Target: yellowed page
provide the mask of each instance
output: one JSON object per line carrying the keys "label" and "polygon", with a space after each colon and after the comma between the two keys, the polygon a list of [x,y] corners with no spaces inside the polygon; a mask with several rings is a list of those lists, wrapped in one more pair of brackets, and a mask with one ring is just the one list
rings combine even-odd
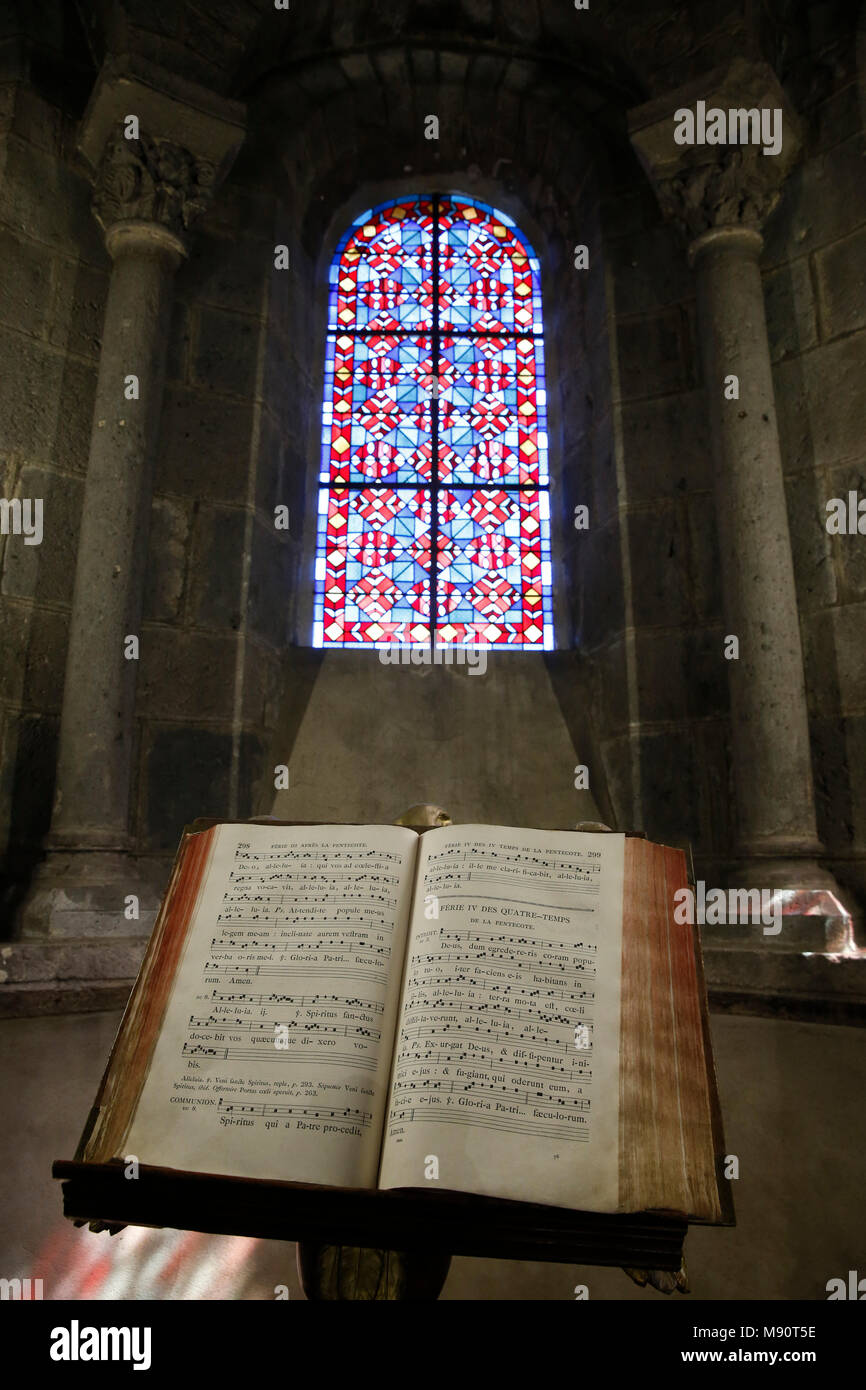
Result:
{"label": "yellowed page", "polygon": [[142,1162],[195,1171],[350,1186],[375,1186],[418,839],[410,829],[382,826],[299,827],[221,824],[148,1075],[124,1150]]}
{"label": "yellowed page", "polygon": [[430,831],[422,839],[379,1183],[382,1188],[428,1186],[606,1212],[618,1208],[619,1044],[624,835],[590,834],[471,825]]}

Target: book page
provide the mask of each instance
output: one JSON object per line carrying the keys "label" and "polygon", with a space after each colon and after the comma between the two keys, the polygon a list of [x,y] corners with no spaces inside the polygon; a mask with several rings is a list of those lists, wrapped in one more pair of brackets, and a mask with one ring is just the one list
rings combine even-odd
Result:
{"label": "book page", "polygon": [[476,825],[432,830],[422,838],[379,1186],[443,1188],[610,1213],[618,1207],[619,1045],[624,835],[553,832]]}
{"label": "book page", "polygon": [[406,828],[381,826],[282,826],[224,824],[219,826],[151,1065],[123,1150],[143,1163],[203,1172],[348,1186],[375,1186],[418,838]]}

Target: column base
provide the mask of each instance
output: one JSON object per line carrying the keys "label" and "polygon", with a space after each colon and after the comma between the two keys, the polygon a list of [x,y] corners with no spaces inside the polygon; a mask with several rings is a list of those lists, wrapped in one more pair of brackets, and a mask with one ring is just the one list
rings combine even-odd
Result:
{"label": "column base", "polygon": [[754,916],[701,925],[700,930],[711,1007],[718,1010],[835,1022],[866,1023],[866,954],[855,943],[863,934],[862,915],[833,876],[809,855],[756,854],[734,861],[727,874],[727,902],[731,907],[731,890],[758,891],[764,912],[758,921]]}
{"label": "column base", "polygon": [[113,850],[50,850],[35,872],[17,912],[15,938],[0,946],[0,1017],[115,1008],[125,1004],[157,915],[168,871],[164,861],[139,859]]}

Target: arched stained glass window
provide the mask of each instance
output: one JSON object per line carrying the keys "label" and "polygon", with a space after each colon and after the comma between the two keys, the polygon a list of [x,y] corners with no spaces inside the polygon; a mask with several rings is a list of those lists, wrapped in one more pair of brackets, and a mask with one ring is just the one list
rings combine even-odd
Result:
{"label": "arched stained glass window", "polygon": [[341,241],[332,264],[325,377],[313,645],[360,647],[394,643],[531,648],[553,648],[544,346],[538,259],[510,218],[466,196],[433,194],[397,200],[357,217]]}

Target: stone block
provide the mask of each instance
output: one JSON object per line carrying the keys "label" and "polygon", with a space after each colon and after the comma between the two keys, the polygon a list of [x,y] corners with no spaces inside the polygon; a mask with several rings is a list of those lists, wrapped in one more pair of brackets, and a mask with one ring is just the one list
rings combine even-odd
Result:
{"label": "stone block", "polygon": [[[193,242],[189,258],[178,272],[176,290],[179,297],[193,302],[206,304],[251,316],[260,316],[265,310],[263,289],[274,268],[273,242],[241,239],[235,241],[211,237],[197,237]],[[283,278],[291,274],[291,270],[283,273]]]}
{"label": "stone block", "polygon": [[27,712],[8,716],[2,765],[2,806],[8,807],[9,843],[13,846],[34,846],[49,830],[54,790],[58,725],[57,717]]}
{"label": "stone block", "polygon": [[813,138],[812,147],[817,151],[826,151],[858,134],[861,124],[858,84],[854,79],[828,96],[816,109],[812,115]]}
{"label": "stone block", "polygon": [[17,90],[14,119],[12,128],[17,136],[43,152],[56,157],[59,152],[62,117],[59,109],[47,101],[30,87],[23,84]]}
{"label": "stone block", "polygon": [[5,230],[0,230],[0,262],[3,266],[3,274],[0,278],[0,323],[10,328],[38,337],[42,336],[48,315],[51,293],[51,254],[45,247],[15,236]]}
{"label": "stone block", "polygon": [[143,839],[149,848],[174,850],[179,842],[184,826],[198,817],[207,816],[226,818],[229,813],[229,786],[232,752],[232,732],[219,730],[155,726],[146,730],[143,745],[142,785],[144,789]]}
{"label": "stone block", "polygon": [[97,360],[100,352],[109,277],[105,271],[81,262],[63,260],[56,263],[56,288],[48,334],[51,344],[65,351]]}
{"label": "stone block", "polygon": [[196,315],[197,327],[193,357],[193,377],[196,382],[212,390],[249,398],[254,391],[256,378],[256,363],[263,326],[255,318],[210,308],[199,308]]}
{"label": "stone block", "polygon": [[67,358],[38,342],[0,328],[0,354],[5,365],[0,377],[0,450],[51,463],[70,471],[83,471],[87,464],[96,380],[96,367]]}
{"label": "stone block", "polygon": [[619,523],[615,521],[577,534],[578,570],[582,577],[582,622],[576,636],[578,645],[591,650],[624,627],[625,621]]}
{"label": "stone block", "polygon": [[241,818],[270,814],[273,803],[273,771],[274,761],[270,760],[265,741],[258,733],[247,731],[241,734],[239,744],[238,813]]}
{"label": "stone block", "polygon": [[168,387],[165,393],[157,457],[155,489],[161,493],[226,502],[242,502],[246,495],[248,464],[253,412],[251,404],[213,395],[207,391]]}
{"label": "stone block", "polygon": [[639,717],[642,722],[676,721],[687,718],[702,719],[728,713],[727,664],[724,659],[722,637],[716,630],[684,629],[677,631],[646,631],[635,634]]}
{"label": "stone block", "polygon": [[180,616],[185,586],[190,520],[186,506],[174,499],[155,497],[152,505],[147,566],[146,570],[143,613],[145,620],[173,622]]}
{"label": "stone block", "polygon": [[711,493],[688,494],[686,500],[690,571],[692,579],[692,600],[696,617],[700,620],[714,622],[721,620],[723,611],[723,599],[716,516],[714,499]]}
{"label": "stone block", "polygon": [[619,831],[637,828],[634,810],[634,768],[632,756],[631,741],[627,734],[616,738],[603,740],[601,746],[608,803],[612,811],[612,827]]}
{"label": "stone block", "polygon": [[67,614],[49,609],[34,608],[28,628],[26,649],[23,660],[21,700],[27,708],[46,714],[59,714],[62,706],[69,622]]}
{"label": "stone block", "polygon": [[601,203],[601,223],[604,230],[605,245],[621,238],[634,237],[637,243],[644,229],[658,223],[658,205],[650,187],[645,182],[636,186],[604,194]]}
{"label": "stone block", "polygon": [[178,36],[180,31],[181,17],[173,0],[126,0],[125,13],[130,24],[152,33],[170,37]]}
{"label": "stone block", "polygon": [[236,655],[236,637],[182,631],[146,624],[143,629],[137,695],[137,711],[143,718],[204,720],[230,720],[232,716],[234,675]]}
{"label": "stone block", "polygon": [[281,651],[287,642],[291,594],[291,552],[272,527],[267,529],[257,521],[254,527],[247,614],[250,630]]}
{"label": "stone block", "polygon": [[23,702],[24,694],[26,658],[33,609],[29,605],[5,601],[0,604],[0,650],[3,654],[3,659],[0,663],[0,702],[17,706]]}
{"label": "stone block", "polygon": [[23,535],[7,537],[2,588],[3,593],[55,603],[71,604],[83,488],[81,480],[56,473],[49,469],[29,466],[22,470],[17,491],[21,498],[42,499],[43,539],[40,545],[28,545]]}
{"label": "stone block", "polygon": [[[834,565],[839,597],[842,602],[866,598],[866,541],[858,532],[857,536],[845,534],[829,537],[830,552]],[[862,462],[827,471],[824,487],[820,497],[820,512],[826,528],[826,502],[832,498],[841,499],[847,502],[849,491],[855,491],[861,500],[866,499],[866,462]]]}
{"label": "stone block", "polygon": [[63,254],[76,255],[88,263],[106,269],[110,263],[99,228],[90,210],[91,189],[86,179],[73,171],[57,156],[45,153],[12,133],[7,136],[3,190],[0,199],[0,223]]}
{"label": "stone block", "polygon": [[195,62],[196,71],[192,76],[206,86],[220,91],[224,84],[227,73],[235,71],[244,57],[243,47],[235,36],[227,32],[220,22],[206,10],[199,12],[191,10],[184,13],[184,53],[189,55],[189,60]]}
{"label": "stone block", "polygon": [[620,391],[622,399],[643,398],[688,391],[697,385],[697,357],[694,330],[690,315],[679,305],[665,311],[626,320],[619,320],[617,327],[617,343],[619,359]]}
{"label": "stone block", "polygon": [[[311,364],[309,351],[304,355],[277,339],[268,341],[265,354],[264,375],[262,394],[285,437],[298,451],[313,450],[317,460],[320,444],[322,387],[321,364],[324,359],[324,341],[320,339],[316,349],[316,362]],[[311,340],[307,334],[296,341],[303,344]],[[311,365],[315,374],[311,379]]]}
{"label": "stone block", "polygon": [[688,728],[640,734],[638,738],[641,800],[644,816],[644,828],[651,839],[675,846],[698,843],[701,835],[695,753]]}
{"label": "stone block", "polygon": [[651,509],[630,510],[627,519],[634,623],[636,627],[658,625],[675,625],[689,620],[692,614],[691,581],[686,514],[683,508],[668,502]]}
{"label": "stone block", "polygon": [[278,722],[283,694],[283,677],[281,656],[268,645],[251,639],[246,645],[245,654],[243,697],[243,721],[259,730],[273,729]]}
{"label": "stone block", "polygon": [[240,625],[242,597],[241,591],[246,519],[246,512],[239,508],[203,506],[199,509],[194,521],[194,544],[190,569],[188,614],[195,626],[237,630]]}
{"label": "stone block", "polygon": [[192,311],[189,305],[179,298],[173,300],[166,356],[165,381],[179,386],[189,382],[189,355],[192,332]]}
{"label": "stone block", "polygon": [[787,477],[785,483],[788,517],[798,597],[801,612],[834,604],[837,598],[835,570],[832,561],[833,538],[826,532],[825,485],[823,478],[808,472]]}
{"label": "stone block", "polygon": [[264,410],[260,419],[259,454],[256,476],[256,507],[273,519],[276,505],[285,505],[289,507],[290,533],[302,522],[303,476],[298,487],[297,473],[304,474],[299,460],[293,458],[294,469],[289,463],[289,442],[269,411]]}
{"label": "stone block", "polygon": [[706,402],[703,391],[690,391],[659,399],[624,403],[622,410],[622,436],[629,503],[637,503],[656,498],[672,498],[688,492],[707,490],[712,484],[712,447]]}
{"label": "stone block", "polygon": [[591,660],[593,693],[593,721],[599,737],[604,740],[627,731],[629,720],[628,685],[628,674],[626,662],[626,645],[624,637],[618,637],[612,642],[608,643],[593,653]]}
{"label": "stone block", "polygon": [[48,459],[51,455],[56,434],[58,406],[63,370],[63,357],[49,351],[42,344],[25,339],[19,334],[0,328],[0,353],[5,366],[0,378],[0,447],[4,452]]}
{"label": "stone block", "polygon": [[866,400],[862,384],[866,376],[866,333],[858,333],[815,348],[802,357],[779,363],[774,370],[775,391],[783,462],[787,472],[796,473],[809,468],[830,466],[862,458],[864,433],[866,429]]}
{"label": "stone block", "polygon": [[866,644],[863,640],[866,622],[866,603],[850,603],[813,614],[801,621],[804,645],[804,658],[810,709],[814,714],[826,716],[856,712],[866,706]]}
{"label": "stone block", "polygon": [[816,815],[819,836],[829,853],[849,850],[855,839],[866,842],[866,795],[862,787],[863,779],[856,774],[866,759],[866,716],[857,715],[846,718],[827,713],[810,718],[810,732]]}
{"label": "stone block", "polygon": [[822,338],[826,339],[866,327],[866,228],[861,228],[852,234],[817,252],[815,262],[818,287]]}
{"label": "stone block", "polygon": [[800,258],[764,275],[763,282],[770,354],[773,362],[798,354],[814,346],[818,340],[817,328],[808,258]]}
{"label": "stone block", "polygon": [[768,222],[765,234],[764,264],[768,266],[782,264],[788,260],[791,246],[797,246],[799,254],[808,254],[848,234],[866,220],[866,142],[861,132],[834,148],[807,160],[794,170],[783,190],[780,206]]}
{"label": "stone block", "polygon": [[650,313],[657,309],[695,299],[693,277],[688,267],[685,253],[672,228],[665,223],[612,241],[604,248],[613,274],[612,294],[614,309],[618,317]]}

